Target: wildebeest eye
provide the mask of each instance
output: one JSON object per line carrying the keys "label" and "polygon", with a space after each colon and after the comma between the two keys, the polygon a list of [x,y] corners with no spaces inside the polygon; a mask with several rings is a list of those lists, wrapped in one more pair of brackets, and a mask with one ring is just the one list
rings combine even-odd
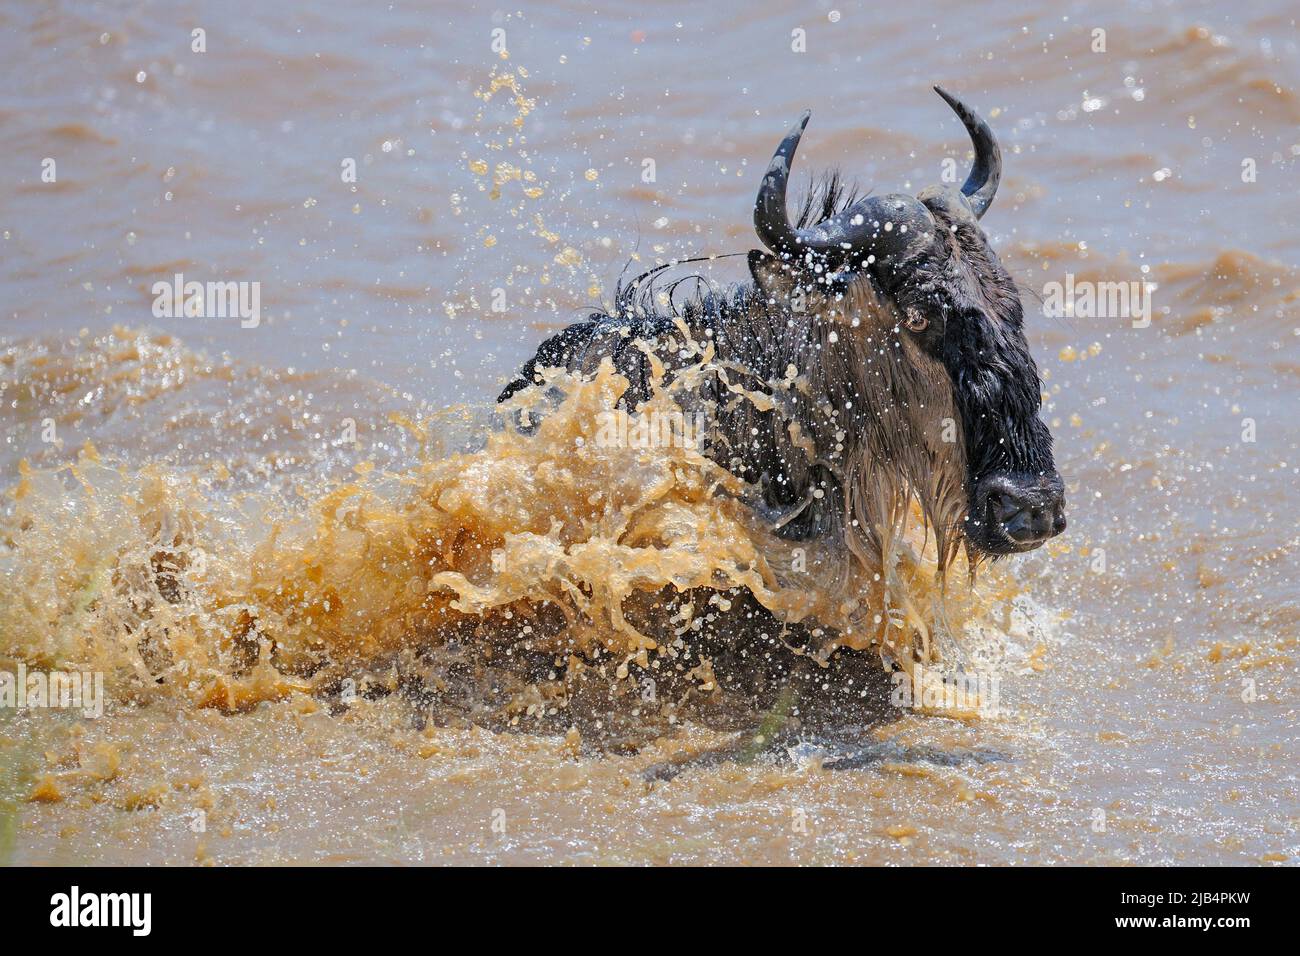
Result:
{"label": "wildebeest eye", "polygon": [[929,326],[929,319],[923,314],[916,310],[908,309],[905,315],[905,325],[910,331],[918,333],[923,331]]}

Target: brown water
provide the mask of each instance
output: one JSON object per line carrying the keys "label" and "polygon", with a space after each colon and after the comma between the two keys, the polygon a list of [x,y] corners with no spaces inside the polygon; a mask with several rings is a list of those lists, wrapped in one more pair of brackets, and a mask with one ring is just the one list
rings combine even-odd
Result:
{"label": "brown water", "polygon": [[[1297,526],[1300,208],[1300,35],[1285,3],[913,8],[651,5],[553,5],[510,15],[462,3],[441,10],[321,3],[291,17],[266,4],[67,5],[54,12],[4,3],[0,58],[9,67],[2,97],[0,463],[8,492],[0,532],[0,667],[103,672],[107,707],[97,720],[58,710],[0,710],[0,858],[8,862],[1251,863],[1297,859]],[[937,81],[969,98],[1000,133],[1008,175],[985,226],[1021,284],[1071,507],[1069,532],[1040,552],[981,572],[975,594],[952,593],[943,630],[922,544],[904,543],[885,582],[859,581],[863,606],[893,607],[821,670],[790,651],[820,622],[860,619],[817,587],[778,576],[780,547],[728,496],[726,476],[688,449],[596,449],[590,432],[619,382],[561,383],[568,397],[534,436],[495,430],[491,399],[541,338],[608,294],[622,268],[753,247],[750,207],[760,170],[793,115],[815,108],[800,163],[840,166],[877,188],[921,188],[968,149],[960,126],[928,88]],[[998,715],[897,712],[884,704],[879,652],[910,659],[922,631],[945,663],[976,657],[1001,677]],[[1035,297],[1070,273],[1078,280],[1156,282],[1152,320],[1041,316]],[[180,272],[190,279],[260,282],[262,318],[154,318],[152,286]],[[781,747],[751,743],[764,714]],[[779,635],[763,608],[800,623]],[[504,29],[508,58],[491,49],[493,28]],[[193,28],[206,29],[206,53],[190,51]],[[790,702],[791,669],[807,688]],[[740,278],[727,258],[711,274]]]}

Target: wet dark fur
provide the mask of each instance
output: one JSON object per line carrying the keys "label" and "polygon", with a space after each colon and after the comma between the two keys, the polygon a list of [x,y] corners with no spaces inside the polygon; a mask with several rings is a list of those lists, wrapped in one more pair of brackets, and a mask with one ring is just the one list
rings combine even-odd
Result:
{"label": "wet dark fur", "polygon": [[[632,408],[650,396],[651,365],[637,340],[672,345],[656,350],[670,371],[684,364],[674,356],[682,343],[674,320],[684,321],[695,341],[711,341],[729,382],[776,397],[779,409],[761,413],[729,392],[719,375],[698,396],[717,411],[707,454],[737,475],[759,485],[770,517],[787,538],[805,538],[843,534],[846,523],[870,526],[896,519],[896,505],[871,510],[872,483],[915,494],[940,540],[940,561],[946,566],[967,531],[966,501],[980,477],[995,470],[1053,474],[1050,433],[1038,417],[1041,384],[1024,336],[1019,294],[977,225],[938,200],[928,205],[940,227],[928,248],[885,273],[877,266],[833,278],[797,276],[788,281],[816,290],[814,307],[796,313],[780,280],[778,260],[757,251],[748,254],[754,282],[719,287],[697,276],[661,285],[655,270],[618,287],[613,309],[592,314],[544,342],[497,399],[502,402],[540,380],[539,368],[559,367],[591,373],[606,356],[631,383],[623,401]],[[943,475],[958,459],[933,448],[932,424],[917,406],[948,404],[959,412],[963,451],[960,476]],[[833,174],[805,195],[797,226],[820,221],[850,206],[857,197]],[[810,376],[812,395],[772,387],[791,365]],[[945,371],[951,395],[925,376],[923,355]],[[815,444],[812,455],[791,443],[788,425],[793,420]],[[855,309],[873,314],[866,333],[849,331],[845,323]],[[918,334],[898,327],[911,311],[926,316],[929,327]],[[863,454],[874,459],[868,468],[855,464]],[[685,281],[691,294],[674,303]],[[656,299],[665,290],[671,302],[666,306]]]}

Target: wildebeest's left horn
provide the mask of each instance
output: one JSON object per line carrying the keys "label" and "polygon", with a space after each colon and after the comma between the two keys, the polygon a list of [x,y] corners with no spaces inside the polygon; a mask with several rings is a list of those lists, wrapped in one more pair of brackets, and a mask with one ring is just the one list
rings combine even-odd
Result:
{"label": "wildebeest's left horn", "polygon": [[836,262],[872,256],[879,260],[897,256],[932,229],[933,221],[925,207],[913,197],[897,194],[863,198],[838,214],[808,228],[796,229],[789,221],[786,196],[790,171],[795,153],[811,113],[806,110],[775,152],[756,199],[754,221],[759,238],[772,252],[793,257],[810,252]]}
{"label": "wildebeest's left horn", "polygon": [[1001,178],[1001,158],[999,145],[990,127],[975,111],[939,86],[934,86],[935,91],[948,103],[964,124],[971,138],[975,153],[975,161],[962,190],[976,218],[981,218],[990,206],[996,193]]}

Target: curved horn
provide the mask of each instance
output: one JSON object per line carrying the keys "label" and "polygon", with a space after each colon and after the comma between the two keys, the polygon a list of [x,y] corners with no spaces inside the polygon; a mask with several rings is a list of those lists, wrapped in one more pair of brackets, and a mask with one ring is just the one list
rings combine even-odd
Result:
{"label": "curved horn", "polygon": [[754,220],[756,231],[761,241],[774,253],[795,254],[800,239],[789,221],[786,199],[789,175],[794,156],[811,114],[810,110],[805,110],[798,121],[778,147],[766,172],[755,203]]}
{"label": "curved horn", "polygon": [[990,206],[996,193],[1001,177],[1001,154],[996,138],[987,123],[971,108],[939,86],[934,86],[935,91],[947,102],[964,124],[973,143],[975,154],[975,161],[962,190],[976,218],[981,218]]}
{"label": "curved horn", "polygon": [[789,220],[786,196],[790,171],[795,153],[811,113],[806,110],[778,147],[766,172],[755,203],[754,222],[759,238],[775,254],[793,256],[806,252],[840,260],[873,255],[879,259],[904,251],[918,236],[929,231],[934,223],[927,210],[913,197],[898,194],[863,198],[837,215],[806,229],[794,229]]}

